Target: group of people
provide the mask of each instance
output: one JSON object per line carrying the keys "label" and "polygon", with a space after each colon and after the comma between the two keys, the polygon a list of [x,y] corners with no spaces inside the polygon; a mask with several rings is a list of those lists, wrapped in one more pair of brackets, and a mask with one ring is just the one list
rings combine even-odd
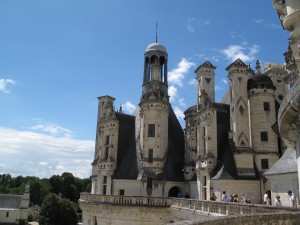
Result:
{"label": "group of people", "polygon": [[[238,194],[233,194],[227,195],[225,190],[223,193],[221,199],[222,202],[235,202],[246,203],[250,203],[250,199],[247,199],[245,195],[243,192],[239,198]],[[270,195],[271,195],[270,191],[267,191],[264,195],[263,197],[264,205],[269,206],[271,205],[271,200]],[[289,196],[289,201],[290,207],[295,207],[295,198],[291,190],[290,189],[287,193]],[[279,195],[276,195],[276,199],[275,204],[276,207],[281,207],[282,205],[282,203]],[[183,197],[188,198],[190,198],[190,196],[187,192],[184,197],[183,195],[180,191],[178,194],[178,197],[183,198]],[[215,193],[213,192],[210,198],[211,201],[216,201],[217,199],[217,197]]]}
{"label": "group of people", "polygon": [[[246,198],[245,194],[242,193],[240,197],[236,194],[227,195],[225,190],[223,193],[221,199],[222,202],[235,202],[246,203],[250,203],[250,200]],[[264,205],[269,206],[271,205],[270,192],[271,191],[267,191],[264,195],[263,197],[264,201]],[[289,205],[290,207],[294,207],[295,205],[295,198],[291,190],[290,189],[287,193],[289,196]],[[282,203],[279,195],[276,195],[276,197],[275,206],[278,207],[282,206]],[[212,201],[216,201],[217,198],[214,192],[212,195],[210,199]]]}
{"label": "group of people", "polygon": [[[250,200],[246,198],[245,194],[242,193],[240,197],[240,199],[238,195],[239,194],[233,194],[227,195],[225,190],[224,192],[223,190],[223,193],[221,199],[222,202],[235,202],[246,203],[250,203]],[[212,200],[213,196],[215,200],[214,201],[216,200],[216,196],[214,192],[212,195],[211,201]]]}
{"label": "group of people", "polygon": [[[295,207],[295,199],[294,195],[290,189],[287,193],[289,196],[289,206],[291,207]],[[270,196],[270,192],[268,190],[264,195],[264,205],[270,206],[271,204]],[[278,207],[282,206],[282,201],[281,203],[280,197],[281,196],[277,195],[276,196],[275,206]]]}

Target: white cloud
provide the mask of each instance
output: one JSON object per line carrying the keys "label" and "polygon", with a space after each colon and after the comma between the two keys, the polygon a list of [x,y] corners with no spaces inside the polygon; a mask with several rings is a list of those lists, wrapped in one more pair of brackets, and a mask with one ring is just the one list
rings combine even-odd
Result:
{"label": "white cloud", "polygon": [[227,59],[231,61],[231,62],[236,60],[236,59],[240,58],[242,61],[247,62],[254,60],[256,58],[256,54],[259,52],[260,48],[258,45],[247,46],[241,45],[231,45],[224,49],[220,51],[227,57]]}
{"label": "white cloud", "polygon": [[190,18],[188,18],[187,21],[186,28],[190,33],[194,33],[196,31],[195,27],[198,26],[205,26],[210,25],[210,21],[208,19],[200,20],[196,21],[196,19],[192,17]]}
{"label": "white cloud", "polygon": [[5,93],[10,93],[10,90],[6,87],[10,84],[14,85],[15,83],[13,80],[9,79],[0,79],[0,92]]}
{"label": "white cloud", "polygon": [[215,88],[216,91],[221,90],[225,90],[227,88],[223,86],[216,85]]}
{"label": "white cloud", "polygon": [[75,176],[85,178],[91,175],[91,163],[93,159],[94,149],[95,144],[94,141],[88,140],[79,140],[68,137],[57,137],[47,134],[43,134],[31,131],[23,131],[1,127],[0,128],[0,173],[9,173],[15,176],[20,175],[27,176],[48,177],[65,172],[70,172]]}
{"label": "white cloud", "polygon": [[38,131],[42,131],[50,134],[57,137],[59,136],[68,137],[72,137],[72,131],[71,131],[68,129],[62,127],[55,124],[44,124],[41,122],[38,123],[38,124],[31,127],[30,128],[31,130]]}
{"label": "white cloud", "polygon": [[280,25],[272,23],[265,22],[263,19],[252,19],[253,22],[263,26],[266,28],[273,29],[282,29],[282,27]]}
{"label": "white cloud", "polygon": [[132,102],[128,101],[124,104],[122,104],[122,106],[123,110],[124,110],[129,113],[131,114],[135,111],[136,107]]}
{"label": "white cloud", "polygon": [[258,24],[264,23],[264,20],[262,19],[253,19],[254,22]]}
{"label": "white cloud", "polygon": [[199,59],[203,58],[205,55],[205,54],[198,53],[193,56],[197,57]]}
{"label": "white cloud", "polygon": [[194,33],[195,31],[194,27],[195,25],[195,18],[188,18],[187,21],[187,29],[190,33]]}
{"label": "white cloud", "polygon": [[177,97],[177,88],[174,86],[169,86],[168,90],[168,94],[170,97],[170,102],[174,102],[175,100],[176,95]]}
{"label": "white cloud", "polygon": [[182,122],[185,116],[184,115],[183,110],[182,110],[179,108],[175,106],[174,108],[174,112],[178,119]]}
{"label": "white cloud", "polygon": [[185,99],[184,98],[180,98],[178,101],[178,102],[182,107],[186,107]]}
{"label": "white cloud", "polygon": [[210,25],[210,21],[206,19],[207,20],[201,20],[199,21],[200,25],[204,26],[205,25]]}
{"label": "white cloud", "polygon": [[223,77],[222,81],[224,84],[228,84],[228,80],[224,78]]}
{"label": "white cloud", "polygon": [[187,83],[190,85],[192,85],[196,87],[197,85],[196,79],[192,79]]}
{"label": "white cloud", "polygon": [[196,64],[190,61],[185,58],[182,58],[180,62],[178,63],[177,68],[176,68],[172,70],[168,73],[168,81],[171,83],[182,87],[182,80],[183,80],[185,75],[188,73],[190,68]]}
{"label": "white cloud", "polygon": [[43,161],[37,163],[39,164],[37,165],[46,166],[50,163]]}

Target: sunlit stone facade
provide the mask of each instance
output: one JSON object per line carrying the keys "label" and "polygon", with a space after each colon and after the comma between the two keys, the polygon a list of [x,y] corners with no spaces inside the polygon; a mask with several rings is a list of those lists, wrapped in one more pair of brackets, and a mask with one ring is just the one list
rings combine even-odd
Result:
{"label": "sunlit stone facade", "polygon": [[[219,202],[223,191],[229,194],[244,194],[254,203],[262,203],[262,196],[268,190],[273,202],[275,194],[283,195],[288,183],[295,195],[299,197],[299,176],[293,166],[282,170],[280,165],[285,165],[287,159],[292,164],[296,154],[298,165],[298,172],[300,168],[300,135],[299,104],[300,100],[299,77],[300,59],[299,55],[300,27],[300,2],[293,0],[274,0],[273,4],[285,29],[291,32],[291,41],[285,54],[286,65],[266,63],[262,69],[258,60],[254,70],[239,58],[226,67],[229,89],[220,103],[215,101],[215,66],[207,60],[195,70],[197,87],[196,104],[185,110],[185,129],[182,129],[169,102],[168,89],[168,54],[165,47],[158,43],[149,44],[144,55],[144,68],[141,99],[133,116],[123,113],[122,108],[115,110],[114,98],[110,96],[99,96],[99,108],[97,121],[95,155],[92,164],[92,194],[95,194],[95,199],[104,196],[133,196],[131,200],[139,196],[148,197],[179,197],[187,192],[192,199],[210,200],[211,193],[215,193]],[[93,196],[89,196],[89,201],[82,205],[84,225],[107,224],[115,224],[113,217],[118,221],[135,221],[122,201],[122,213],[116,214],[111,210],[120,207],[107,204],[99,205],[90,203]],[[166,221],[170,221],[170,215],[164,211],[153,209],[146,220],[153,220],[153,224],[162,224]],[[141,213],[147,213],[147,205],[146,208],[135,210]],[[287,204],[288,196],[282,196],[283,202]],[[141,216],[138,223],[144,218]],[[291,154],[291,150],[297,153]]]}

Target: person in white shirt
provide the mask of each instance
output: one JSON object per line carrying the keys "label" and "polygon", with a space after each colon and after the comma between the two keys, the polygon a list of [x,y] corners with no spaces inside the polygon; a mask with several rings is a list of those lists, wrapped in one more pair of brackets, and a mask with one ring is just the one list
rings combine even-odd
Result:
{"label": "person in white shirt", "polygon": [[242,193],[241,197],[240,202],[245,204],[246,202],[246,198],[244,194]]}
{"label": "person in white shirt", "polygon": [[222,200],[221,198],[222,202],[228,202],[228,197],[225,190],[224,192],[223,190]]}
{"label": "person in white shirt", "polygon": [[263,197],[264,199],[264,205],[270,205],[270,202],[268,192],[266,192]]}
{"label": "person in white shirt", "polygon": [[290,204],[290,207],[294,207],[295,205],[295,199],[293,194],[291,190],[290,191],[289,189],[288,194],[290,197],[290,202],[289,200]]}

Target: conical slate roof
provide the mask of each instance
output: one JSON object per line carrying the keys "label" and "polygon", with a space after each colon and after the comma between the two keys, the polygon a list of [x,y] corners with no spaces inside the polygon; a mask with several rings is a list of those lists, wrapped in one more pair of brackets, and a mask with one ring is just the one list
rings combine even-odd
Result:
{"label": "conical slate roof", "polygon": [[283,174],[292,173],[296,173],[297,171],[296,152],[295,150],[288,148],[284,153],[280,159],[266,172],[264,174],[265,176],[272,175]]}

